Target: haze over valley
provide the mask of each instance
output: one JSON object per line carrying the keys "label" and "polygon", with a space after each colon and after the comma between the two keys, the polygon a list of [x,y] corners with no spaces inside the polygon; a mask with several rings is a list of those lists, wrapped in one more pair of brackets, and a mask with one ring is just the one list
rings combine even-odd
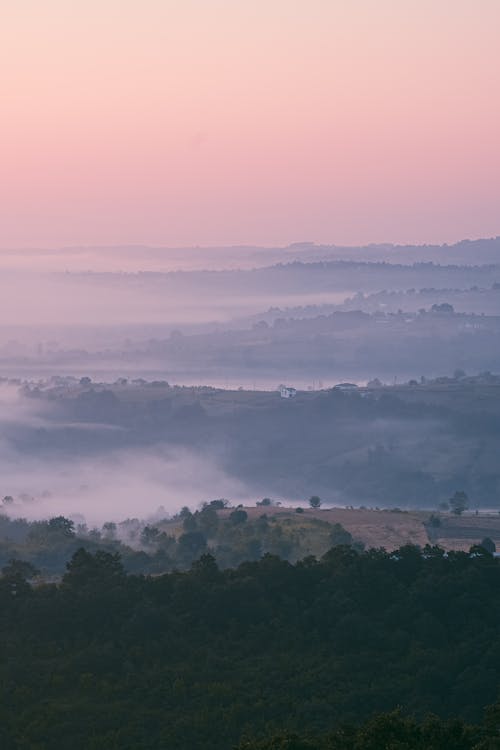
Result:
{"label": "haze over valley", "polygon": [[[25,499],[5,509],[32,518],[72,514],[94,523],[155,514],[159,507],[174,515],[184,504],[194,508],[216,496],[251,504],[267,493],[285,503],[296,504],[316,492],[331,506],[355,505],[434,509],[459,487],[468,492],[475,509],[500,506],[500,484],[496,466],[500,356],[500,239],[437,247],[395,247],[339,248],[300,243],[291,247],[186,250],[183,270],[181,251],[89,248],[51,256],[70,270],[11,268],[2,272],[0,350],[3,437],[2,470],[4,495]],[[299,391],[293,399],[282,399],[278,387],[283,384]],[[352,393],[333,387],[351,382]],[[96,264],[83,272],[81,262]]]}

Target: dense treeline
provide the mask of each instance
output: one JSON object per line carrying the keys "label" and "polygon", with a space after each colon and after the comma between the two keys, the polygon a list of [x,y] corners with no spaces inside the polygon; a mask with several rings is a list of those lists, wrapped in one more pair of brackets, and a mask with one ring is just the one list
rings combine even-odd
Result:
{"label": "dense treeline", "polygon": [[[245,741],[266,742],[274,735],[297,732],[303,744],[254,744],[247,747],[302,749],[316,747],[327,750],[382,746],[374,744],[327,744],[343,723],[357,724],[376,713],[395,710],[421,718],[432,712],[445,719],[459,715],[464,722],[479,723],[485,707],[497,701],[500,652],[500,568],[498,560],[479,546],[468,553],[445,553],[438,548],[405,547],[391,554],[379,549],[361,553],[338,545],[319,561],[310,557],[293,565],[272,555],[221,572],[211,555],[202,556],[189,571],[151,577],[126,574],[119,556],[105,551],[76,550],[61,584],[30,585],[31,567],[18,561],[5,566],[0,581],[0,681],[4,692],[0,712],[0,745],[8,750],[110,749],[183,749],[225,750]],[[478,731],[463,727],[468,742],[448,746],[467,750],[481,739]],[[404,741],[387,747],[433,747]]]}
{"label": "dense treeline", "polygon": [[311,735],[283,734],[268,739],[243,741],[236,750],[495,750],[500,747],[500,734],[497,728],[498,714],[498,707],[493,707],[488,711],[486,720],[482,726],[470,726],[460,720],[444,721],[434,716],[428,717],[421,723],[412,718],[405,718],[397,712],[375,716],[360,727],[345,726],[328,733]]}
{"label": "dense treeline", "polygon": [[242,507],[226,508],[227,501],[217,500],[204,504],[201,509],[192,513],[186,506],[172,519],[147,523],[131,518],[119,523],[107,522],[100,529],[78,524],[63,516],[31,522],[21,518],[16,519],[0,514],[0,568],[11,558],[20,558],[34,565],[44,579],[64,574],[66,561],[82,546],[93,553],[98,549],[120,554],[126,572],[133,573],[155,574],[188,569],[204,552],[212,554],[221,568],[235,567],[245,561],[259,560],[264,554],[273,554],[293,562],[310,554],[321,555],[334,545],[351,545],[360,550],[364,546],[338,523],[333,523],[309,516],[301,507],[293,519],[274,516],[272,505],[264,505],[262,513],[251,519]]}

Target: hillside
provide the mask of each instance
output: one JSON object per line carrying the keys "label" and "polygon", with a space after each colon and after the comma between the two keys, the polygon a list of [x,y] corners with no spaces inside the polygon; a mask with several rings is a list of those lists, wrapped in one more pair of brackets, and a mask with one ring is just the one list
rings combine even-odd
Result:
{"label": "hillside", "polygon": [[[487,373],[474,377],[461,375],[383,387],[378,383],[346,393],[339,388],[317,391],[299,391],[294,399],[281,399],[279,392],[173,387],[166,382],[78,383],[26,387],[23,392],[23,407],[43,416],[43,430],[26,420],[19,425],[5,424],[4,435],[22,455],[24,465],[32,453],[48,457],[57,464],[73,455],[103,458],[118,451],[189,451],[193,467],[209,460],[235,482],[239,482],[239,491],[229,499],[239,502],[267,495],[285,501],[301,502],[313,494],[319,494],[328,505],[435,509],[458,489],[468,493],[472,509],[496,508],[500,500],[500,477],[498,457],[500,446],[500,378]],[[213,485],[199,492],[195,505],[226,492]],[[183,504],[181,492],[175,508]]]}
{"label": "hillside", "polygon": [[[367,549],[384,547],[389,552],[407,544],[417,545],[423,548],[426,544],[435,544],[446,550],[457,550],[468,551],[470,547],[481,542],[485,537],[489,537],[500,547],[500,515],[496,513],[466,514],[459,516],[448,513],[433,512],[432,516],[440,521],[439,527],[429,526],[430,513],[423,511],[406,511],[390,510],[329,508],[311,509],[305,503],[302,513],[297,513],[295,508],[246,506],[242,508],[247,514],[249,523],[255,522],[264,516],[271,523],[281,527],[285,536],[295,541],[297,547],[292,558],[297,559],[311,554],[320,557],[331,547],[332,526],[339,524],[359,543]],[[177,537],[183,533],[182,524],[179,520],[162,521],[158,526],[164,531]],[[227,520],[234,509],[218,511],[220,519]]]}

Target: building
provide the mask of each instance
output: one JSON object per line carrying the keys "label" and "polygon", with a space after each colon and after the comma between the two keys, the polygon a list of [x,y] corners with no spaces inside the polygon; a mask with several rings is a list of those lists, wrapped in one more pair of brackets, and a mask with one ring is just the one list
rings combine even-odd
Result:
{"label": "building", "polygon": [[351,392],[359,390],[358,385],[351,383],[341,383],[334,386],[334,390],[339,390],[345,392]]}
{"label": "building", "polygon": [[280,385],[280,394],[281,398],[292,398],[296,396],[297,392],[295,388],[282,385],[281,387]]}

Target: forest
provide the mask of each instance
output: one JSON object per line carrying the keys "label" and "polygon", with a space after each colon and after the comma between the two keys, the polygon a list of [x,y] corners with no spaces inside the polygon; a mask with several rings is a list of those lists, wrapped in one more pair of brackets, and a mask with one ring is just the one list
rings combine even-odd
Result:
{"label": "forest", "polygon": [[[359,748],[498,748],[498,709],[490,708],[498,700],[500,562],[481,545],[466,552],[447,552],[429,545],[422,550],[410,544],[390,553],[378,548],[363,552],[339,544],[319,559],[310,556],[293,564],[269,554],[257,561],[221,570],[212,555],[204,554],[187,571],[147,577],[126,574],[119,554],[80,548],[73,554],[60,583],[33,583],[33,567],[19,559],[5,564],[0,581],[0,678],[3,689],[0,728],[1,747],[9,750],[73,748],[77,750],[186,748],[212,750],[240,748],[355,750]],[[382,725],[392,741],[376,744]]]}

